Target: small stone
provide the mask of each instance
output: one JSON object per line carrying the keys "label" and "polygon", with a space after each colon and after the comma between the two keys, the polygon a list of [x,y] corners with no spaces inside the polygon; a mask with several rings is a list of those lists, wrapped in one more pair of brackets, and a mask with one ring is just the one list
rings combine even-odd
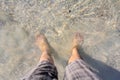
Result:
{"label": "small stone", "polygon": [[71,10],[69,10],[69,13],[71,13]]}

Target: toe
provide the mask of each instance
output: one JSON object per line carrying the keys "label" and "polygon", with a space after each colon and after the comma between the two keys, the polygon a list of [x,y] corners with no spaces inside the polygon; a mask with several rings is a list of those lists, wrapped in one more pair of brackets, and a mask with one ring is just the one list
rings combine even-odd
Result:
{"label": "toe", "polygon": [[76,40],[78,36],[78,32],[76,32],[74,37]]}
{"label": "toe", "polygon": [[37,35],[36,36],[36,40],[45,39],[47,38],[43,35],[45,34],[39,34]]}

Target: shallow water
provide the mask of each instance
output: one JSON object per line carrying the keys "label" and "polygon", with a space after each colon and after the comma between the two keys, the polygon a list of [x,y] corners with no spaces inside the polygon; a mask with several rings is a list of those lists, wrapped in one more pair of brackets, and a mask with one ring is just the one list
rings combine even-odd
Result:
{"label": "shallow water", "polygon": [[[120,71],[120,0],[0,0],[0,80],[18,80],[36,65],[39,60],[39,57],[41,53],[34,43],[35,41],[34,37],[37,32],[44,33],[48,39],[48,40],[55,51],[53,54],[54,59],[59,72],[59,76],[60,80],[62,80],[64,70],[66,65],[67,65],[67,61],[70,55],[71,43],[73,35],[76,32],[81,32],[81,33],[84,37],[84,43],[82,47],[86,54],[90,56],[92,58],[106,64],[107,65],[117,70],[118,71]],[[105,79],[108,80],[110,79]]]}

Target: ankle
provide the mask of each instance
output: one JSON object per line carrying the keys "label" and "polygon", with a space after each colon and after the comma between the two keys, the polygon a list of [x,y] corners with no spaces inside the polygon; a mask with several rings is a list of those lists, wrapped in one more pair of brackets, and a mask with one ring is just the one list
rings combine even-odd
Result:
{"label": "ankle", "polygon": [[73,48],[72,52],[72,56],[75,56],[80,57],[80,55],[77,48]]}
{"label": "ankle", "polygon": [[74,53],[78,52],[77,46],[76,48],[75,46],[72,50],[72,53]]}

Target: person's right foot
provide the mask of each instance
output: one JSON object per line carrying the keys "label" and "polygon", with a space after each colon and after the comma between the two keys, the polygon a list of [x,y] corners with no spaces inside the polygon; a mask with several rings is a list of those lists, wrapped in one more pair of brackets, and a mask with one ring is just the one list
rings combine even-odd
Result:
{"label": "person's right foot", "polygon": [[83,42],[83,38],[80,33],[76,33],[73,40],[72,45],[72,54],[68,62],[69,63],[73,62],[78,59],[82,59],[78,51],[78,50],[81,46]]}
{"label": "person's right foot", "polygon": [[79,49],[81,46],[83,42],[83,36],[80,36],[82,35],[78,32],[76,33],[75,34],[72,44],[72,49],[77,48],[75,49]]}

